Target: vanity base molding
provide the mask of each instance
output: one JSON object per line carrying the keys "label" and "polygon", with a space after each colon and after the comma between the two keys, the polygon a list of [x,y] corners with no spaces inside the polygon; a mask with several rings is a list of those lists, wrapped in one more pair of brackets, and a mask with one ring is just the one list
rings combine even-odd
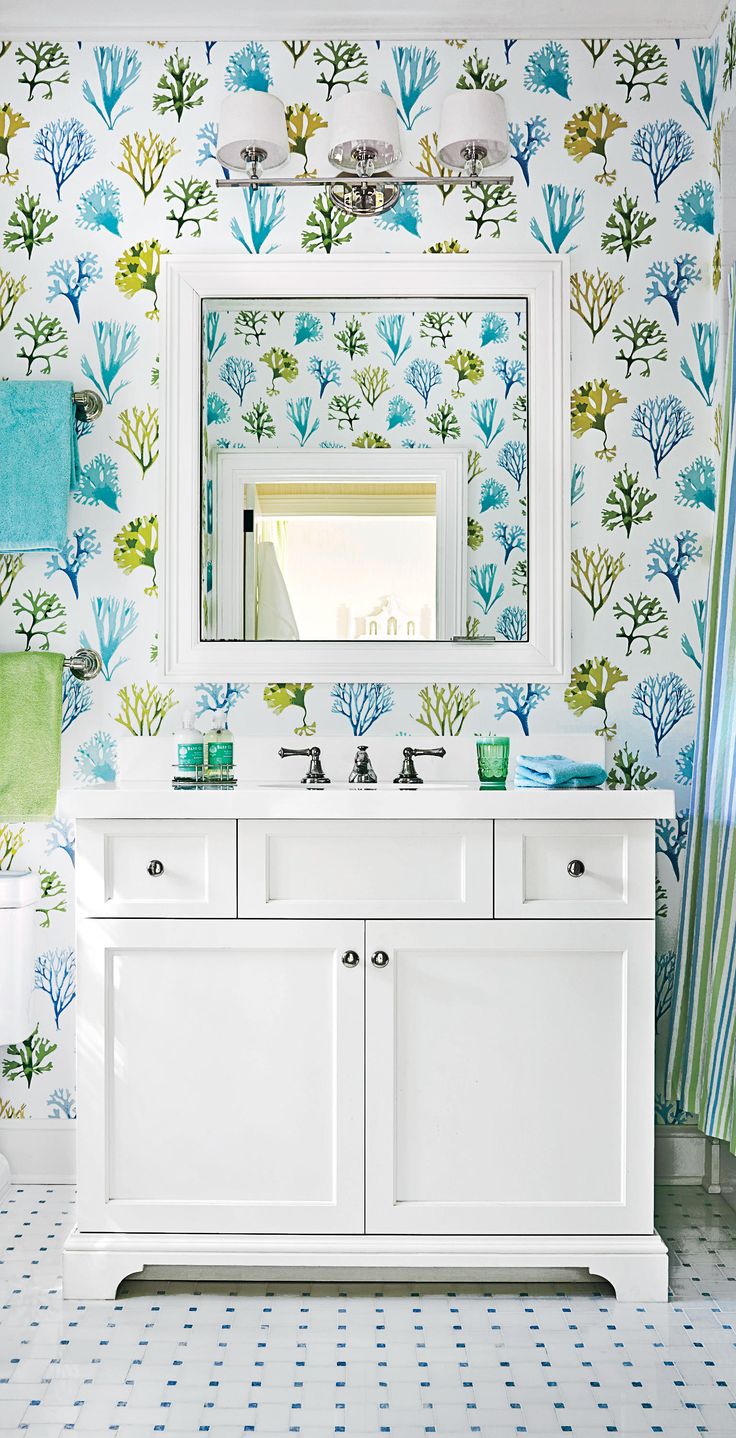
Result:
{"label": "vanity base molding", "polygon": [[446,1238],[422,1235],[421,1240],[403,1236],[346,1237],[173,1234],[92,1234],[74,1229],[66,1242],[63,1260],[63,1289],[65,1300],[114,1300],[119,1283],[149,1267],[175,1269],[179,1279],[201,1273],[233,1280],[355,1281],[377,1276],[386,1281],[484,1281],[505,1274],[533,1270],[536,1276],[548,1270],[574,1272],[585,1270],[612,1283],[619,1301],[666,1302],[668,1295],[668,1252],[659,1234],[546,1237],[509,1236]]}

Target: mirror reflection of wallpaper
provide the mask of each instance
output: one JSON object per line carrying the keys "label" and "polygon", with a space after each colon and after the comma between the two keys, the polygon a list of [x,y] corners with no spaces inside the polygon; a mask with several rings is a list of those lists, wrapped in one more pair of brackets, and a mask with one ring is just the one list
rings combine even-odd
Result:
{"label": "mirror reflection of wallpaper", "polygon": [[[203,385],[205,456],[214,448],[377,448],[408,449],[460,446],[469,450],[466,632],[468,636],[523,641],[527,636],[527,433],[526,303],[522,300],[464,300],[462,312],[448,302],[319,300],[310,308],[302,301],[244,301],[212,301],[203,315]],[[205,606],[214,582],[209,538],[212,504],[205,502]]]}

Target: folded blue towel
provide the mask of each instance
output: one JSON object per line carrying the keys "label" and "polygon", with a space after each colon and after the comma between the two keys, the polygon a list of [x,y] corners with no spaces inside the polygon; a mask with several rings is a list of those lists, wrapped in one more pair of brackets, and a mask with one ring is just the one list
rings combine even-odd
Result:
{"label": "folded blue towel", "polygon": [[599,765],[588,762],[581,762],[562,755],[533,756],[518,755],[515,777],[515,788],[531,787],[550,789],[569,788],[596,788],[603,784],[607,778],[606,770]]}
{"label": "folded blue towel", "polygon": [[79,470],[73,390],[70,382],[24,380],[0,382],[0,552],[8,553],[62,548],[67,538],[67,514],[70,488]]}

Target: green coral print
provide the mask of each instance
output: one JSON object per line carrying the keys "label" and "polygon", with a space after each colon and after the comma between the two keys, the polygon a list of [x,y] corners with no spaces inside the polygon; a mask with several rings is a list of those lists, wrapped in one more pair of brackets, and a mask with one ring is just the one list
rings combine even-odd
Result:
{"label": "green coral print", "polygon": [[12,1082],[23,1077],[29,1089],[34,1077],[50,1072],[53,1067],[51,1056],[59,1047],[39,1034],[39,1027],[37,1023],[30,1036],[20,1044],[8,1044],[2,1068],[3,1077]]}
{"label": "green coral print", "polygon": [[172,688],[165,693],[156,685],[147,680],[145,685],[133,683],[118,690],[119,711],[114,720],[132,734],[138,736],[156,736],[160,731],[164,718],[177,703]]}
{"label": "green coral print", "polygon": [[469,715],[479,704],[474,687],[468,690],[459,685],[450,683],[445,685],[432,684],[426,686],[419,691],[418,697],[420,706],[415,718],[417,723],[437,736],[455,736],[460,734]]}
{"label": "green coral print", "polygon": [[114,562],[127,575],[133,574],[137,568],[151,569],[152,577],[150,582],[144,589],[144,594],[151,595],[157,594],[156,575],[156,561],[158,549],[158,521],[156,515],[130,520],[115,536]]}
{"label": "green coral print", "polygon": [[153,98],[153,109],[161,114],[174,114],[180,123],[184,112],[203,105],[204,99],[203,91],[207,83],[206,79],[194,69],[190,55],[180,54],[177,48],[172,56],[167,58]]}
{"label": "green coral print", "polygon": [[298,362],[294,355],[285,350],[278,348],[273,348],[261,357],[261,362],[268,367],[271,373],[271,382],[266,391],[268,395],[274,396],[278,394],[278,381],[282,380],[287,383],[292,383],[297,378],[299,371]]}
{"label": "green coral print", "polygon": [[608,424],[611,416],[618,406],[625,404],[627,398],[606,379],[587,381],[578,388],[573,390],[571,397],[571,418],[573,435],[578,439],[590,431],[601,436],[601,448],[594,450],[597,458],[612,461],[616,455],[616,446],[611,444],[608,435]]}
{"label": "green coral print", "polygon": [[295,725],[293,733],[300,736],[313,736],[317,730],[316,722],[309,720],[307,712],[307,696],[314,686],[310,683],[272,683],[265,687],[263,697],[268,708],[275,714],[282,714],[292,707],[300,711],[302,715],[301,721]]}
{"label": "green coral print", "polygon": [[14,827],[4,822],[0,827],[0,871],[10,869],[15,859],[26,841],[25,826]]}
{"label": "green coral print", "polygon": [[135,243],[120,256],[116,263],[115,283],[117,287],[126,297],[130,298],[140,293],[152,296],[152,308],[146,311],[147,317],[154,319],[159,318],[157,288],[162,254],[167,254],[168,250],[161,248],[157,240]]}
{"label": "green coral print", "polygon": [[610,722],[608,714],[609,697],[616,686],[627,680],[628,676],[613,663],[604,657],[585,661],[573,667],[570,683],[565,692],[565,702],[574,714],[583,715],[589,710],[599,710],[602,717],[596,733],[610,740],[616,735],[616,725]]}

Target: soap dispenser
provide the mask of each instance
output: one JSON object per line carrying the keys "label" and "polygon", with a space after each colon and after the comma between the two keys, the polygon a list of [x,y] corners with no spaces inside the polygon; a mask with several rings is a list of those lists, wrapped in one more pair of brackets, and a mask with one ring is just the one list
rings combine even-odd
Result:
{"label": "soap dispenser", "polygon": [[196,777],[197,769],[202,774],[204,767],[204,738],[201,732],[194,726],[191,714],[186,712],[184,719],[184,726],[175,736],[174,740],[175,752],[175,765],[176,771],[179,776],[192,779]]}
{"label": "soap dispenser", "polygon": [[228,729],[226,720],[221,715],[214,718],[212,727],[205,736],[205,762],[207,774],[219,774],[224,770],[232,769],[234,753],[234,746],[232,732]]}

